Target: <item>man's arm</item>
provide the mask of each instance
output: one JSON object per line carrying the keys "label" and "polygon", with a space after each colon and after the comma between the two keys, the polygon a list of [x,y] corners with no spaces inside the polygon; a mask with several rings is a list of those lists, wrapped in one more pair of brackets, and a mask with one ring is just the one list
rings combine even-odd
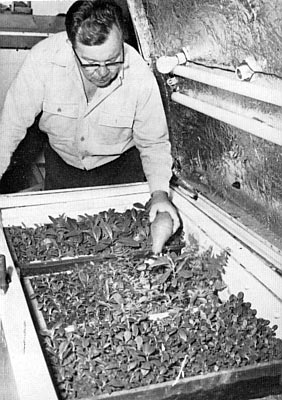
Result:
{"label": "man's arm", "polygon": [[25,137],[27,128],[32,125],[36,116],[40,113],[43,94],[43,86],[36,71],[36,63],[34,62],[32,54],[28,54],[14,81],[12,83],[6,95],[6,96],[0,118],[0,179],[8,167],[13,153],[22,139]]}
{"label": "man's arm", "polygon": [[171,148],[166,119],[158,86],[153,74],[148,74],[143,82],[139,86],[138,98],[133,128],[134,134],[134,140],[137,147],[140,152],[143,168],[150,187],[151,194],[156,191],[163,191],[169,193],[169,183],[171,176],[172,161],[171,152]]}
{"label": "man's arm", "polygon": [[173,220],[173,233],[177,230],[180,224],[178,215],[176,210],[169,200],[169,183],[172,173],[172,165],[171,148],[166,119],[158,86],[154,76],[152,74],[140,87],[139,95],[134,125],[134,138],[136,145],[140,152],[143,168],[150,187],[151,196],[150,221],[152,222],[158,212],[168,212]]}

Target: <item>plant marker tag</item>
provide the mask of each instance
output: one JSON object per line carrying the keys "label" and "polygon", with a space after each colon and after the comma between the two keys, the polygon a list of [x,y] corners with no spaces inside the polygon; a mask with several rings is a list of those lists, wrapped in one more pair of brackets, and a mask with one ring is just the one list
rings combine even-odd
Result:
{"label": "plant marker tag", "polygon": [[160,313],[150,314],[149,316],[149,320],[156,321],[160,319],[168,318],[170,316],[169,312],[162,312],[164,313]]}

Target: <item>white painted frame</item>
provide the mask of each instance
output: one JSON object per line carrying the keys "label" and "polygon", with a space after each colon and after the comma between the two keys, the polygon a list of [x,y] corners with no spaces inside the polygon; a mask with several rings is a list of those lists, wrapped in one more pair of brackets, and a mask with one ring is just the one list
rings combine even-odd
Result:
{"label": "white painted frame", "polygon": [[[1,305],[0,314],[20,400],[36,400],[43,397],[49,400],[56,400],[57,398],[40,346],[23,290],[6,243],[2,227],[24,223],[30,226],[36,223],[44,223],[49,221],[48,215],[57,216],[63,214],[77,218],[78,214],[94,213],[111,208],[121,211],[131,207],[136,202],[146,203],[150,198],[148,184],[136,184],[120,185],[96,188],[72,189],[58,191],[23,193],[0,196],[1,219],[0,236],[0,253],[5,254],[8,267],[13,267],[12,282],[6,294],[0,298]],[[171,189],[171,196],[183,222],[186,239],[190,233],[198,240],[203,251],[212,245],[216,253],[229,247],[230,257],[224,278],[228,288],[223,295],[236,294],[240,291],[245,292],[245,300],[251,302],[253,307],[258,310],[258,316],[268,319],[274,324],[278,325],[277,336],[282,337],[282,277],[270,268],[269,264],[253,250],[241,242],[232,231],[232,221],[222,214],[220,224],[216,223],[212,205],[207,201],[196,201],[180,189]],[[234,232],[238,228],[234,222]],[[224,218],[229,229],[225,228]],[[262,241],[263,247],[268,245]]]}

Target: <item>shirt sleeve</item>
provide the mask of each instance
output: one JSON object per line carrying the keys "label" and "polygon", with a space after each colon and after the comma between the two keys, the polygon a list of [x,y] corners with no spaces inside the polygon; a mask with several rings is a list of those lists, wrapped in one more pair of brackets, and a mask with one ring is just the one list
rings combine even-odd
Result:
{"label": "shirt sleeve", "polygon": [[21,140],[25,137],[27,128],[32,125],[36,117],[40,112],[42,108],[43,89],[43,85],[39,77],[37,68],[37,64],[31,51],[27,56],[15,79],[8,90],[1,113],[0,120],[0,179],[10,164],[11,157]]}
{"label": "shirt sleeve", "polygon": [[139,150],[145,175],[149,184],[151,194],[158,189],[169,193],[169,183],[172,173],[172,164],[171,149],[166,118],[158,86],[153,73],[150,73],[147,77],[146,82],[143,81],[139,86],[139,93],[135,118],[133,129],[134,139],[136,146]]}

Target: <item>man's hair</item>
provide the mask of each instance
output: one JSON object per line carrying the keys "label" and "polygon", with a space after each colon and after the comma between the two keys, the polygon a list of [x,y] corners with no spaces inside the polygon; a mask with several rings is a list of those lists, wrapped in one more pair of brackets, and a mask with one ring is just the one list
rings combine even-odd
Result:
{"label": "man's hair", "polygon": [[73,46],[75,47],[77,42],[90,46],[103,44],[106,40],[110,32],[114,25],[116,25],[123,35],[123,16],[121,7],[111,0],[92,0],[88,1],[78,1],[74,2],[67,12],[65,22],[67,35]]}

